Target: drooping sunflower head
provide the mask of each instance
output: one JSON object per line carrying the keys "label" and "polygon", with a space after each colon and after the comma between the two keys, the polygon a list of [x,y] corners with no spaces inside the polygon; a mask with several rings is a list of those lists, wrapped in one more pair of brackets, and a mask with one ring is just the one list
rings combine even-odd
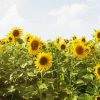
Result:
{"label": "drooping sunflower head", "polygon": [[26,34],[24,38],[25,43],[28,45],[29,45],[29,43],[33,37],[31,34]]}
{"label": "drooping sunflower head", "polygon": [[100,64],[98,64],[95,68],[95,74],[97,79],[100,79]]}
{"label": "drooping sunflower head", "polygon": [[85,47],[83,43],[82,42],[78,42],[78,43],[75,44],[77,45],[73,45],[73,55],[79,59],[86,57],[85,56]]}
{"label": "drooping sunflower head", "polygon": [[96,96],[95,99],[96,100],[100,100],[100,96]]}
{"label": "drooping sunflower head", "polygon": [[36,55],[41,49],[42,42],[40,38],[36,36],[33,36],[30,42],[29,43],[29,54],[32,55]]}
{"label": "drooping sunflower head", "polygon": [[49,53],[41,52],[43,53],[39,53],[36,59],[35,64],[36,68],[40,70],[40,71],[44,71],[49,69],[52,65],[52,55],[49,51]]}
{"label": "drooping sunflower head", "polygon": [[100,30],[96,30],[95,34],[93,35],[95,35],[95,39],[96,41],[100,41]]}
{"label": "drooping sunflower head", "polygon": [[15,27],[11,30],[10,34],[16,39],[21,37],[23,33],[23,30],[21,28]]}

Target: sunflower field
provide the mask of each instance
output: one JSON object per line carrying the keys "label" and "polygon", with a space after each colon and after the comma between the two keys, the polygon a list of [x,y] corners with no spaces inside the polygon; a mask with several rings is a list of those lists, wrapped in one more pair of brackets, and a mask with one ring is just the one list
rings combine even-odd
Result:
{"label": "sunflower field", "polygon": [[87,40],[85,36],[80,37],[82,38],[77,38],[77,36],[74,36],[70,39],[59,37],[54,40],[43,41],[42,39],[35,35],[29,34],[31,33],[24,34],[22,29],[18,27],[14,27],[3,39],[0,39],[0,100],[100,100],[100,30],[96,30],[94,31],[92,40]]}

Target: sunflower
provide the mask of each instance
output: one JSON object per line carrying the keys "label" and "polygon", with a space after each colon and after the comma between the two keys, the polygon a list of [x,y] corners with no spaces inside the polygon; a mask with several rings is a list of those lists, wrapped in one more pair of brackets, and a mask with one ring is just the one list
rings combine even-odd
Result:
{"label": "sunflower", "polygon": [[38,54],[36,59],[35,63],[36,69],[37,67],[40,71],[44,71],[49,69],[52,65],[52,55],[49,51],[49,53],[42,52]]}
{"label": "sunflower", "polygon": [[100,41],[100,30],[96,30],[95,35],[95,39],[96,41]]}
{"label": "sunflower", "polygon": [[96,100],[100,100],[100,96],[96,96],[95,99]]}
{"label": "sunflower", "polygon": [[21,28],[15,27],[11,30],[10,35],[11,35],[16,39],[17,39],[21,37],[23,33],[23,30]]}
{"label": "sunflower", "polygon": [[86,43],[86,37],[84,35],[83,38],[82,36],[80,40],[84,43]]}
{"label": "sunflower", "polygon": [[7,35],[6,39],[8,42],[9,44],[9,42],[14,43],[15,42],[15,38],[13,36],[9,35]]}
{"label": "sunflower", "polygon": [[31,40],[33,36],[30,34],[26,34],[24,38],[25,43],[28,45]]}
{"label": "sunflower", "polygon": [[55,43],[58,44],[61,42],[62,38],[63,37],[58,37],[57,39],[56,37]]}
{"label": "sunflower", "polygon": [[100,79],[100,64],[98,64],[95,68],[95,74],[98,79]]}
{"label": "sunflower", "polygon": [[67,49],[67,45],[65,41],[63,41],[59,43],[58,48],[60,51],[66,51]]}
{"label": "sunflower", "polygon": [[88,46],[86,46],[85,49],[86,54],[90,54],[91,50],[92,49]]}
{"label": "sunflower", "polygon": [[28,51],[30,55],[35,55],[42,50],[41,49],[42,42],[40,38],[36,36],[33,36],[30,42],[29,41],[29,46]]}
{"label": "sunflower", "polygon": [[76,57],[80,59],[85,57],[86,55],[85,50],[85,46],[83,42],[79,42],[74,45],[73,46],[73,53],[74,57]]}

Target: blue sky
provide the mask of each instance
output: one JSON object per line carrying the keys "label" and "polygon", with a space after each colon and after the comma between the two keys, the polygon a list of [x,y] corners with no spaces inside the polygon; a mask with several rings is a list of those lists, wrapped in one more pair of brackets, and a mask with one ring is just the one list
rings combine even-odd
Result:
{"label": "blue sky", "polygon": [[5,36],[10,30],[12,27],[16,26],[20,27],[24,29],[24,34],[29,33],[34,34],[32,35],[37,35],[43,39],[46,40],[50,39],[54,39],[58,36],[61,36],[65,38],[70,38],[75,34],[79,37],[84,36],[82,35],[87,36],[88,39],[90,39],[92,34],[94,33],[94,29],[100,29],[100,0],[0,0],[0,36],[1,38]]}

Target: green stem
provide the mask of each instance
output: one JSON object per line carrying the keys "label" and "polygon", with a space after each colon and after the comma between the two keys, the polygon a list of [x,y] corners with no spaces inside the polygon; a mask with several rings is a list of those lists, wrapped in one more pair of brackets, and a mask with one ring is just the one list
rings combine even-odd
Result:
{"label": "green stem", "polygon": [[[40,90],[40,100],[43,100],[42,95],[42,90]],[[43,82],[43,74],[41,70],[41,82]]]}

